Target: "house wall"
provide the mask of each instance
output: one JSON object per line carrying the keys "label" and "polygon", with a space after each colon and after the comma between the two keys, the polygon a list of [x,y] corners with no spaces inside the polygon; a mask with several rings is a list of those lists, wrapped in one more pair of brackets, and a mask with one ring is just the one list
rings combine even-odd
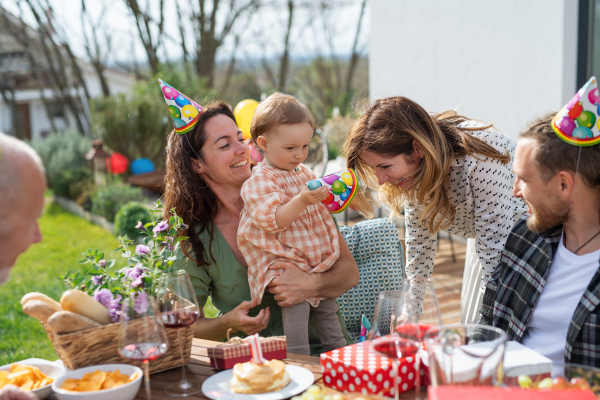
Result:
{"label": "house wall", "polygon": [[372,100],[392,96],[406,96],[416,101],[429,111],[441,112],[460,106],[458,111],[471,118],[493,122],[495,126],[514,140],[529,121],[542,114],[560,109],[576,92],[576,73],[578,6],[578,0],[513,0],[491,1],[461,0],[373,0],[371,4],[371,29],[369,63],[370,96]]}

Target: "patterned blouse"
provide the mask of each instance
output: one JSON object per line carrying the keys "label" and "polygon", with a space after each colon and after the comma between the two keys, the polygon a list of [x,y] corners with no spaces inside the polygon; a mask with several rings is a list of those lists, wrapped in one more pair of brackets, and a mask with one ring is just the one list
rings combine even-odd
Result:
{"label": "patterned blouse", "polygon": [[[480,131],[471,131],[467,133],[481,139],[502,153],[509,152],[512,160],[507,164],[495,159],[478,155],[479,160],[471,155],[456,157],[451,165],[449,173],[449,198],[456,210],[456,215],[452,224],[446,231],[452,234],[476,239],[475,248],[484,269],[482,276],[482,293],[489,278],[500,261],[501,254],[507,237],[513,225],[527,209],[522,200],[512,197],[512,189],[515,178],[512,172],[512,166],[516,145],[507,137],[493,128]],[[437,246],[437,235],[432,233],[417,220],[423,210],[420,205],[405,207],[405,215],[407,258],[407,276],[410,282],[411,290],[418,299],[422,299],[422,285],[431,277]],[[465,121],[458,127],[472,127],[483,126],[480,121]]]}
{"label": "patterned blouse", "polygon": [[[275,272],[268,269],[277,259],[291,261],[305,272],[319,273],[327,270],[339,259],[340,249],[338,233],[335,223],[324,205],[320,203],[310,206],[285,228],[278,228],[276,220],[276,212],[279,206],[285,204],[298,194],[305,183],[317,177],[310,169],[302,164],[293,171],[286,171],[269,166],[263,162],[258,164],[252,171],[252,176],[243,185],[241,192],[244,205],[238,230],[238,246],[248,265],[248,277],[252,298],[260,303],[264,292],[269,283],[274,277]],[[309,303],[316,307],[320,299],[308,299]]]}

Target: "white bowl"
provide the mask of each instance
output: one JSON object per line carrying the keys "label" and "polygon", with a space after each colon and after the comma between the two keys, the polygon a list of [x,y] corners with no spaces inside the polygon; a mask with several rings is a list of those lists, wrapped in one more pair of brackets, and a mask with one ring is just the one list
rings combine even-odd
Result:
{"label": "white bowl", "polygon": [[[46,360],[35,358],[31,358],[13,363],[16,364],[34,366],[40,369],[41,372],[48,376],[53,378],[55,381],[66,373],[66,369],[62,365]],[[51,384],[47,384],[49,385],[30,391],[37,395],[40,400],[44,399],[49,396],[52,392]],[[0,371],[10,370],[10,365],[1,366]]]}
{"label": "white bowl", "polygon": [[[143,371],[139,368],[134,366],[123,364],[105,364],[78,369],[67,373],[60,378],[54,381],[52,385],[52,389],[55,393],[57,398],[61,400],[101,400],[105,399],[116,400],[132,400],[137,394],[142,381]],[[137,373],[137,377],[131,382],[114,388],[97,391],[83,392],[75,392],[62,389],[60,387],[65,380],[70,378],[75,379],[81,379],[84,375],[98,370],[102,371],[113,372],[119,369],[122,374],[131,376],[133,373]]]}

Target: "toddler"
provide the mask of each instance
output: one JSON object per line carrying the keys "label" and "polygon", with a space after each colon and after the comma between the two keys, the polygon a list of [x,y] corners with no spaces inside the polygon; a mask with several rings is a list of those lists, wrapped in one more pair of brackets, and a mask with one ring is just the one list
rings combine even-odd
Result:
{"label": "toddler", "polygon": [[[248,265],[249,284],[253,301],[259,305],[264,292],[276,273],[268,268],[277,260],[290,261],[305,272],[318,273],[328,270],[339,257],[340,248],[337,229],[333,219],[321,201],[329,195],[327,186],[310,191],[305,183],[316,178],[315,174],[301,163],[306,159],[314,128],[313,120],[307,108],[290,95],[275,93],[259,104],[252,119],[251,130],[252,139],[264,152],[264,160],[253,169],[251,177],[244,183],[241,193],[245,205],[242,211],[238,234],[238,245]],[[326,351],[342,347],[346,345],[336,313],[338,308],[335,299],[312,298],[300,304],[282,308],[283,329],[287,339],[287,350],[292,353],[309,354],[308,331],[309,313],[313,310],[315,324],[322,344]]]}

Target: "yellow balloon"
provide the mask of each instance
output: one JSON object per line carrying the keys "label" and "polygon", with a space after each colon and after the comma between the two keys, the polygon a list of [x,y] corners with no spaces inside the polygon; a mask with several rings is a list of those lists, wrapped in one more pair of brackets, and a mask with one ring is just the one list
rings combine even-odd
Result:
{"label": "yellow balloon", "polygon": [[244,139],[247,139],[251,137],[250,130],[251,122],[255,111],[259,103],[252,99],[243,100],[237,104],[234,110],[234,115],[238,124],[238,128],[242,131]]}

